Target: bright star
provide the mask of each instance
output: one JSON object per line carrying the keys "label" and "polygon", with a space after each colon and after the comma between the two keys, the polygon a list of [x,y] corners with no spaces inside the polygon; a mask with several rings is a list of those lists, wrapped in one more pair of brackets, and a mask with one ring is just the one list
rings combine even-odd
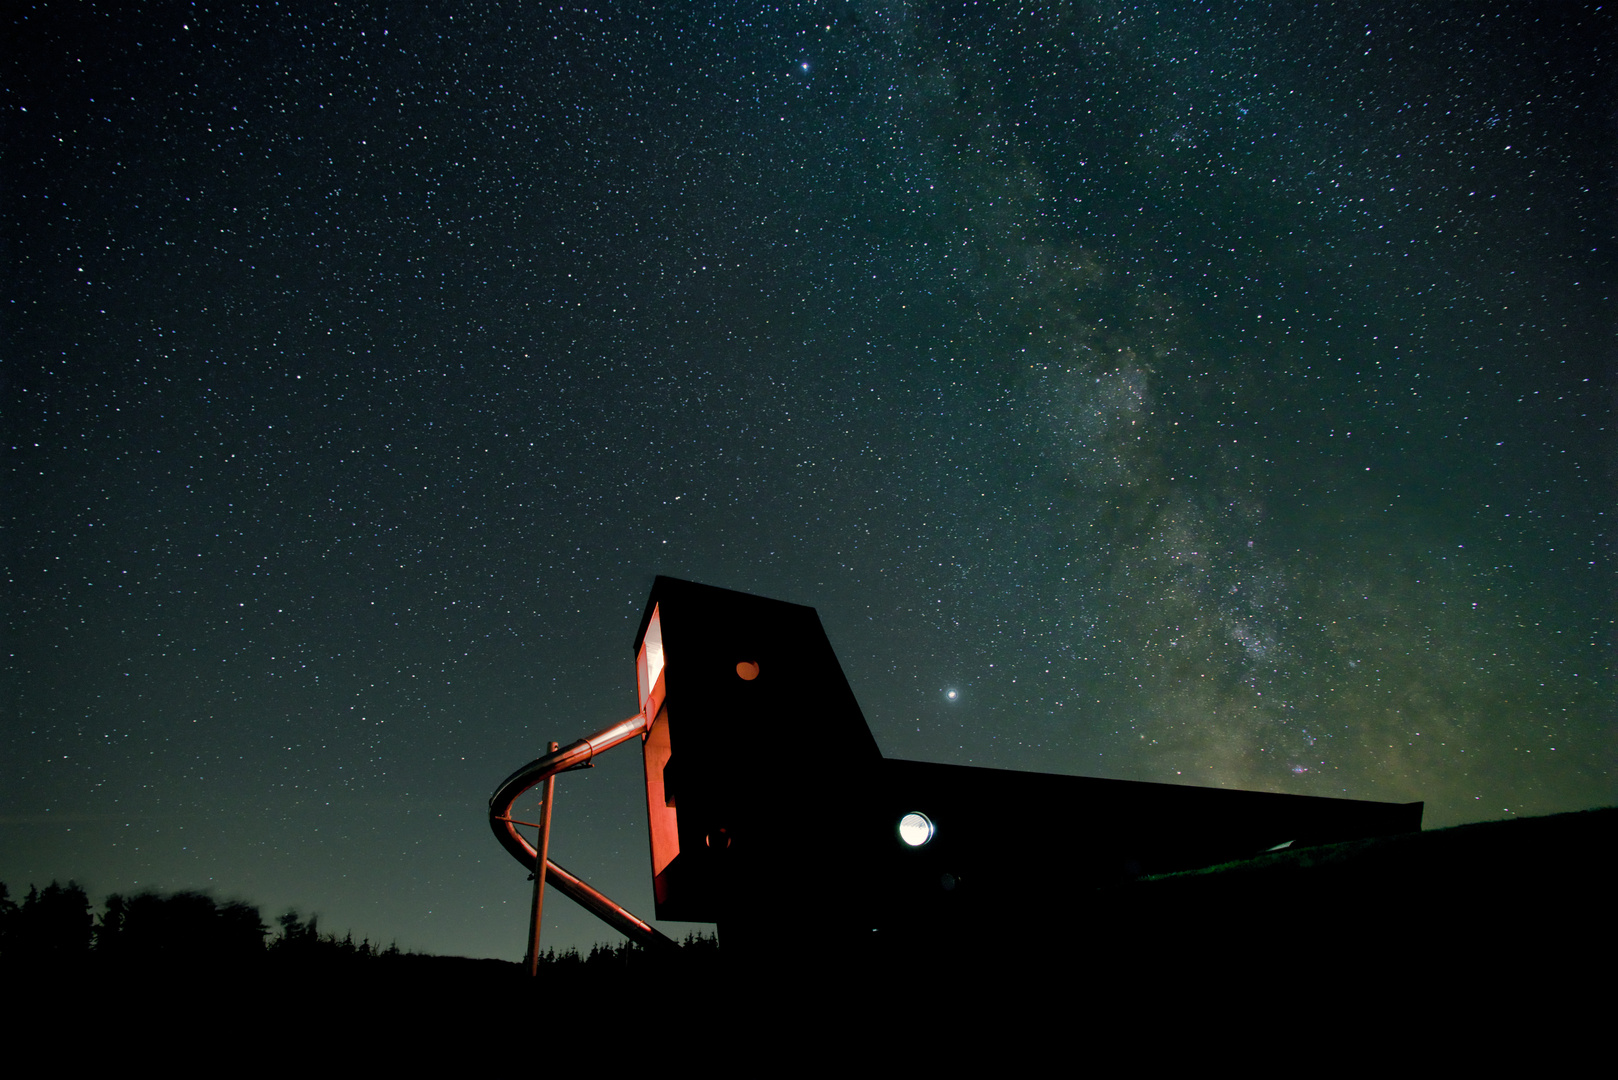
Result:
{"label": "bright star", "polygon": [[810,64],[806,61],[800,63],[800,69],[806,72],[810,69]]}
{"label": "bright star", "polygon": [[958,695],[958,691],[951,689],[946,692],[946,698],[952,701],[956,699]]}

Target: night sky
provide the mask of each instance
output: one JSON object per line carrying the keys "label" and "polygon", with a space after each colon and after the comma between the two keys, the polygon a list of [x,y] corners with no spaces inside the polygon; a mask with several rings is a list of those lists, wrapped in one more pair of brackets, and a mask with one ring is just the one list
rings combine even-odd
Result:
{"label": "night sky", "polygon": [[[635,712],[633,634],[657,572],[815,606],[887,756],[1075,774],[1425,803],[1428,827],[1618,802],[1613,686],[1614,320],[1618,30],[1610,11],[1573,5],[826,3],[193,5],[71,2],[26,7],[8,27],[3,96],[5,671],[0,716],[0,877],[13,892],[73,876],[91,892],[205,888],[410,949],[519,958],[529,884],[487,829],[487,796],[519,764]],[[552,857],[642,915],[653,909],[639,755],[625,748],[560,781]],[[555,894],[545,932],[558,948],[617,937]]]}

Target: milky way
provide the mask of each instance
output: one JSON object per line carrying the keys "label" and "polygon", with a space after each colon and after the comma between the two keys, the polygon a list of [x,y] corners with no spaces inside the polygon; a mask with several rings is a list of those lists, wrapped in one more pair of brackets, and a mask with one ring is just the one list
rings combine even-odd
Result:
{"label": "milky way", "polygon": [[[1079,4],[600,4],[298,11],[73,5],[20,16],[5,85],[7,664],[0,777],[0,878],[14,890],[76,876],[92,893],[205,887],[415,949],[514,957],[522,951],[527,883],[486,831],[487,794],[517,764],[634,711],[631,640],[654,573],[815,605],[888,756],[1124,778],[1427,803],[1428,826],[1612,804],[1612,261],[1615,91],[1611,16],[1571,5],[1110,8]],[[652,909],[638,760],[625,750],[559,785],[553,856],[636,911]],[[561,899],[547,906],[549,941],[588,944],[611,933]]]}

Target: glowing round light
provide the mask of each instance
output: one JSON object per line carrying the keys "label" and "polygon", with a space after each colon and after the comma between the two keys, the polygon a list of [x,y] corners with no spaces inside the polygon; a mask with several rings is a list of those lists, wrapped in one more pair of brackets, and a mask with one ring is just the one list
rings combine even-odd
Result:
{"label": "glowing round light", "polygon": [[737,663],[736,668],[737,675],[744,681],[752,681],[758,677],[760,670],[759,663],[748,661],[742,661]]}
{"label": "glowing round light", "polygon": [[898,827],[900,839],[907,845],[913,847],[923,846],[932,839],[935,831],[934,823],[924,814],[917,812],[909,812],[901,818]]}
{"label": "glowing round light", "polygon": [[946,692],[947,699],[953,701],[957,699],[958,695],[958,691],[954,689],[951,689]]}

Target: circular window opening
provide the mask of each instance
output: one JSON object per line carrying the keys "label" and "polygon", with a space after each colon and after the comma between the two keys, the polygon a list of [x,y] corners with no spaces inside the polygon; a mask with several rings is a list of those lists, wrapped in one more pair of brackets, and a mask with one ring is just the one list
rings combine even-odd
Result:
{"label": "circular window opening", "polygon": [[900,819],[898,829],[900,839],[909,847],[919,847],[925,845],[933,838],[935,831],[934,823],[924,814],[919,812],[909,812]]}

